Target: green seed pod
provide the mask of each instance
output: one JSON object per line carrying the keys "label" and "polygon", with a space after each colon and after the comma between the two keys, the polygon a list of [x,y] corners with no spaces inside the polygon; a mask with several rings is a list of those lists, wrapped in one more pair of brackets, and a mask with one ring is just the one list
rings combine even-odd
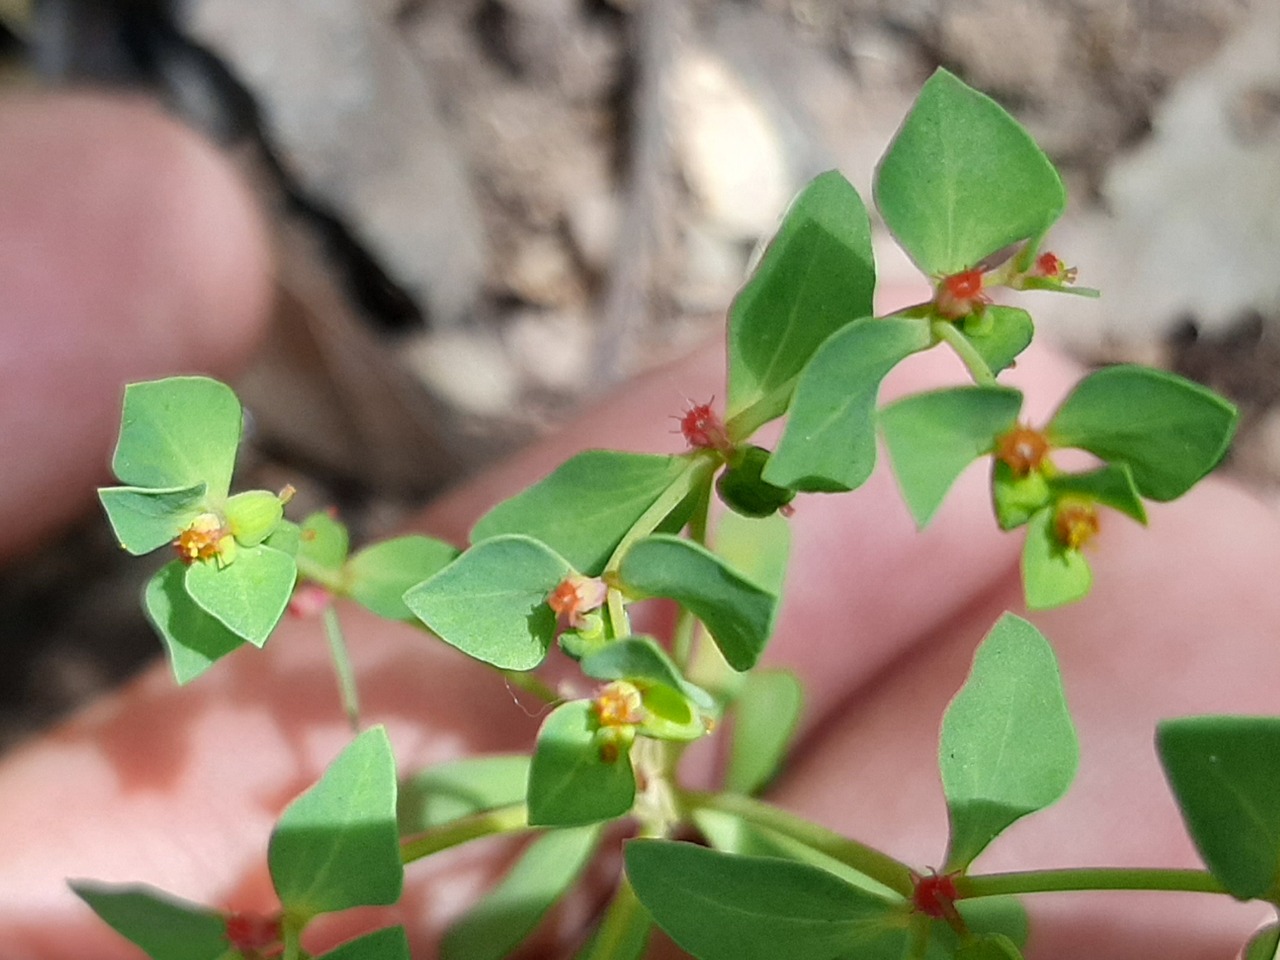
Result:
{"label": "green seed pod", "polygon": [[794,491],[768,483],[761,476],[771,452],[757,446],[749,445],[738,449],[726,470],[722,472],[716,482],[716,489],[723,502],[737,513],[750,517],[768,517],[794,500]]}
{"label": "green seed pod", "polygon": [[283,504],[278,496],[267,491],[245,491],[232,497],[226,503],[225,513],[229,527],[236,540],[243,546],[257,546],[276,529],[283,517]]}

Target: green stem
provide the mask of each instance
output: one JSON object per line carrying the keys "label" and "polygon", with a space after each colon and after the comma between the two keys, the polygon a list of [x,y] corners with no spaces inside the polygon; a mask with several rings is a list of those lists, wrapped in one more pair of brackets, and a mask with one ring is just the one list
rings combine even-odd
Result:
{"label": "green stem", "polygon": [[360,707],[358,690],[355,675],[335,605],[330,602],[324,609],[322,614],[325,631],[339,689],[342,705],[353,732],[360,733]]}
{"label": "green stem", "polygon": [[347,591],[343,576],[342,571],[324,567],[310,561],[305,557],[300,555],[295,558],[299,579],[314,582],[335,595],[343,596],[347,595]]}
{"label": "green stem", "polygon": [[998,382],[984,359],[968,339],[963,335],[954,322],[946,320],[934,320],[929,327],[934,337],[947,343],[961,359],[975,383],[984,386],[991,386]]}
{"label": "green stem", "polygon": [[1146,890],[1226,894],[1225,888],[1206,871],[1182,869],[1120,868],[1070,868],[1066,869],[1025,871],[958,877],[955,882],[959,897],[965,899],[1002,895],[1050,892],[1073,892],[1095,890]]}
{"label": "green stem", "polygon": [[475,839],[502,834],[513,834],[530,830],[527,820],[527,807],[522,803],[498,808],[458,819],[400,841],[402,863],[407,864]]}
{"label": "green stem", "polygon": [[[693,640],[695,635],[697,620],[687,608],[682,605],[679,609],[677,620],[672,633],[672,644],[673,658],[682,671],[687,670],[693,654]],[[708,484],[693,511],[688,524],[689,538],[700,545],[706,546],[708,538],[708,520],[710,504],[710,488]]]}
{"label": "green stem", "polygon": [[618,886],[612,897],[596,934],[587,953],[583,955],[582,960],[614,960],[620,955],[624,957],[638,955],[637,951],[642,952],[651,926],[651,920],[636,896],[625,874],[620,874]]}
{"label": "green stem", "polygon": [[706,809],[727,813],[800,842],[838,861],[875,880],[906,898],[911,896],[914,888],[910,868],[905,864],[875,849],[840,835],[762,801],[738,794],[688,792],[680,795],[681,805],[689,810]]}
{"label": "green stem", "polygon": [[300,960],[304,956],[301,945],[301,932],[305,924],[286,914],[282,921],[282,951],[280,955],[280,960]]}
{"label": "green stem", "polygon": [[707,480],[719,465],[719,461],[703,455],[690,457],[682,470],[636,521],[620,541],[605,567],[606,574],[617,570],[625,553],[636,542],[651,534],[672,512],[700,482]]}

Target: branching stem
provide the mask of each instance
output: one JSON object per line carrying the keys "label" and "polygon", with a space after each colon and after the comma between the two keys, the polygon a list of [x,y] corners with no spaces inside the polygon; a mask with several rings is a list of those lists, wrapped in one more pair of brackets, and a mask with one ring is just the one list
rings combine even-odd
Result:
{"label": "branching stem", "polygon": [[516,834],[532,829],[528,824],[526,804],[519,803],[461,818],[401,840],[401,862],[406,864],[476,839],[502,834]]}

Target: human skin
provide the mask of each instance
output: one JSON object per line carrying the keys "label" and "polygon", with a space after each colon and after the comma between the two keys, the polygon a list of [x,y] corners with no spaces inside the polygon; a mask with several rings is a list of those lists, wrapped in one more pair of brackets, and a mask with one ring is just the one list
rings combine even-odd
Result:
{"label": "human skin", "polygon": [[[266,234],[244,192],[214,151],[145,107],[93,97],[1,103],[0,204],[1,435],[22,452],[21,468],[0,471],[0,555],[13,557],[83,508],[105,475],[123,381],[177,372],[228,373],[251,349],[270,302]],[[273,819],[348,741],[318,623],[288,619],[264,651],[242,649],[184,690],[160,666],[0,762],[0,958],[139,957],[66,891],[65,877],[151,883],[183,897],[227,908],[267,910],[273,906],[263,855]],[[885,469],[850,497],[800,497],[792,524],[795,545],[786,598],[769,660],[798,670],[810,690],[800,748],[770,799],[924,868],[944,855],[946,818],[935,769],[938,718],[966,671],[976,642],[1005,609],[1021,610],[1017,570],[1020,537],[996,531],[979,471],[965,475],[928,531],[917,535]],[[1157,718],[1203,712],[1273,713],[1279,676],[1280,594],[1267,588],[1280,564],[1280,531],[1273,513],[1227,482],[1207,482],[1178,504],[1155,507],[1147,531],[1110,513],[1090,558],[1098,582],[1087,601],[1033,618],[1056,646],[1082,743],[1081,777],[1063,802],[1015,827],[977,862],[980,870],[1100,864],[1196,867],[1150,745]],[[361,677],[367,721],[386,723],[403,770],[467,752],[528,749],[538,722],[494,675],[422,634],[343,606],[342,615]],[[1232,955],[1264,912],[1217,898],[1176,894],[1032,897],[1032,958],[1217,960]],[[721,352],[711,348],[594,404],[580,421],[426,509],[415,527],[460,542],[478,513],[586,446],[677,452],[672,419],[688,398],[724,396]],[[419,957],[432,957],[438,931],[494,874],[507,850],[485,844],[409,867],[405,899],[396,909],[364,912],[355,922],[404,922]],[[1042,420],[1079,372],[1047,352],[1032,352],[1010,378],[1028,392],[1031,421]],[[894,373],[887,396],[959,380],[960,369],[939,352]],[[117,157],[103,172],[94,156]],[[61,189],[77,202],[46,199]]]}

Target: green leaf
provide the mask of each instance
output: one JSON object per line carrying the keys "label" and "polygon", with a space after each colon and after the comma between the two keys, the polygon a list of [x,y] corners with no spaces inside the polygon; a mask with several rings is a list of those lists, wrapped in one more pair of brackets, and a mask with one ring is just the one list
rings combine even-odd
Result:
{"label": "green leaf", "polygon": [[378,930],[365,934],[347,942],[322,955],[316,960],[411,960],[408,941],[403,927],[396,926]]}
{"label": "green leaf", "polygon": [[529,670],[538,666],[545,657],[556,631],[556,616],[546,602],[548,595],[570,571],[569,564],[544,544],[525,536],[503,536],[481,541],[463,553],[453,563],[403,595],[408,609],[446,642],[470,656],[503,669]]}
{"label": "green leaf", "polygon": [[937,278],[965,271],[1004,247],[1022,240],[1037,240],[1063,212],[1066,198],[1064,187],[1052,164],[1017,121],[990,98],[970,88],[946,70],[938,69],[927,82],[876,170],[874,199],[890,231],[924,273]]}
{"label": "green leaf", "polygon": [[400,788],[398,820],[402,834],[417,833],[477,813],[525,801],[531,759],[524,755],[498,755],[465,758],[433,765],[412,778]]}
{"label": "green leaf", "polygon": [[1107,465],[1095,470],[1076,474],[1057,474],[1047,479],[1047,486],[1056,499],[1066,496],[1077,496],[1106,505],[1145,525],[1147,521],[1146,510],[1128,464],[1116,463]]}
{"label": "green leaf", "polygon": [[298,558],[300,563],[334,574],[338,573],[346,562],[349,550],[349,534],[346,526],[325,510],[308,515],[300,525]]}
{"label": "green leaf", "polygon": [[1092,584],[1092,574],[1087,561],[1080,550],[1067,547],[1056,536],[1053,523],[1054,509],[1049,507],[1034,514],[1028,524],[1021,560],[1021,568],[1026,606],[1033,610],[1048,609],[1080,600],[1088,594]]}
{"label": "green leaf", "polygon": [[117,932],[139,947],[153,960],[218,960],[229,950],[224,917],[208,908],[172,897],[158,890],[143,885],[115,886],[74,880],[70,885],[73,891],[92,908],[97,915]]}
{"label": "green leaf", "polygon": [[793,396],[783,436],[763,472],[763,479],[775,485],[803,491],[835,492],[851,490],[861,485],[870,475],[876,460],[875,406],[881,381],[904,357],[932,346],[932,340],[927,321],[920,319],[866,317],[847,326],[824,342],[803,371]]}
{"label": "green leaf", "polygon": [[394,760],[386,732],[380,725],[358,735],[329,766],[319,781],[287,806],[272,832],[267,858],[275,888],[286,911],[305,917],[361,906],[391,905],[399,900],[403,879],[396,819],[396,780]]}
{"label": "green leaf", "polygon": [[1054,445],[1084,449],[1107,461],[1124,462],[1131,468],[1139,491],[1151,500],[1168,501],[1181,496],[1220,462],[1234,433],[1238,415],[1235,407],[1208,389],[1170,373],[1131,365],[1118,365],[1098,370],[1081,381],[1064,401],[1045,430]]}
{"label": "green leaf", "polygon": [[690,844],[655,840],[634,840],[625,845],[626,872],[641,902],[672,939],[699,960],[815,960],[900,958],[905,940],[902,906],[859,889],[816,867],[783,859],[729,855]]}
{"label": "green leaf", "polygon": [[929,523],[950,488],[971,462],[991,452],[998,437],[1015,426],[1022,399],[1020,391],[996,386],[971,386],[952,388],[911,395],[888,406],[880,412],[880,420],[893,468],[907,504],[918,527],[922,529]]}
{"label": "green leaf", "polygon": [[409,535],[375,544],[357,552],[346,565],[350,594],[358,603],[382,617],[397,620],[412,620],[414,615],[402,598],[408,590],[437,573],[460,556],[458,550],[448,543],[421,535]]}
{"label": "green leaf", "polygon": [[173,541],[202,510],[205,488],[203,482],[188,487],[165,489],[152,489],[133,487],[108,487],[98,489],[99,498],[107,514],[115,535],[122,548],[134,555],[146,554]]}
{"label": "green leaf", "polygon": [[653,925],[651,918],[636,897],[624,875],[618,882],[618,886],[601,922],[590,939],[576,955],[574,960],[641,960],[645,957]]}
{"label": "green leaf", "polygon": [[941,774],[949,811],[951,835],[945,871],[963,869],[1004,829],[1021,817],[1050,805],[1062,796],[1073,779],[1078,762],[1078,744],[1068,711],[1056,661],[1048,642],[1029,622],[1005,613],[978,647],[968,679],[948,708],[943,719],[939,756]]}
{"label": "green leaf", "polygon": [[196,604],[238,636],[259,647],[264,644],[279,621],[290,599],[296,578],[296,563],[288,554],[263,545],[238,549],[233,562],[221,568],[215,561],[198,561],[186,567],[184,584],[187,593]]}
{"label": "green leaf", "polygon": [[668,655],[650,638],[636,636],[613,642],[584,658],[579,666],[586,676],[603,681],[622,680],[663,684],[681,692],[702,709],[710,713],[718,710],[715,700],[705,690],[687,681]]}
{"label": "green leaf", "polygon": [[692,464],[687,458],[596,450],[581,453],[568,460],[540,482],[494,507],[477,522],[470,535],[473,543],[508,534],[522,534],[547,544],[582,574],[598,576],[624,536],[667,489],[671,487]]}
{"label": "green leaf", "polygon": [[594,825],[550,831],[532,842],[502,881],[446,931],[441,950],[441,960],[502,960],[529,935],[547,912],[567,891],[580,875],[595,850],[600,834],[600,827]]}
{"label": "green leaf", "polygon": [[956,960],[1022,960],[1022,955],[1016,944],[1009,938],[1002,934],[996,933],[979,936],[959,944],[953,955]]}
{"label": "green leaf", "polygon": [[795,379],[825,338],[851,321],[871,314],[875,275],[868,216],[858,192],[836,171],[829,171],[811,181],[792,204],[750,279],[729,308],[727,416],[732,419],[752,407],[759,408],[751,419],[758,425],[784,413]]}
{"label": "green leaf", "polygon": [[1276,960],[1277,954],[1280,950],[1280,924],[1272,923],[1255,932],[1244,948],[1241,954],[1241,960]]}
{"label": "green leaf", "polygon": [[623,749],[612,763],[603,759],[596,735],[598,724],[593,700],[578,700],[562,704],[550,713],[540,729],[530,770],[528,789],[529,824],[537,826],[571,826],[595,823],[622,816],[630,811],[635,797],[635,778],[628,753]]}
{"label": "green leaf", "polygon": [[242,425],[241,407],[231,388],[205,377],[178,377],[126,386],[120,435],[113,459],[113,470],[124,485],[151,488],[182,488],[204,483],[209,498],[216,501],[227,495]]}
{"label": "green leaf", "polygon": [[983,359],[993,374],[998,374],[1013,365],[1015,360],[1032,341],[1034,334],[1034,325],[1030,314],[1019,308],[1000,305],[987,305],[981,312],[980,318],[976,323],[971,319],[960,324],[960,330]]}
{"label": "green leaf", "polygon": [[739,691],[735,702],[733,734],[726,776],[726,789],[740,793],[753,794],[764,788],[775,775],[781,764],[797,727],[803,705],[803,688],[798,678],[791,671],[777,669],[752,671]]}
{"label": "green leaf", "polygon": [[159,570],[149,581],[144,594],[144,604],[148,617],[166,645],[172,670],[178,684],[185,684],[199,676],[216,661],[243,645],[245,641],[199,607],[187,594],[184,585],[185,567],[176,559]]}
{"label": "green leaf", "polygon": [[1209,870],[1232,895],[1242,900],[1276,895],[1280,881],[1280,791],[1275,787],[1280,780],[1280,717],[1204,716],[1162,721],[1157,728],[1156,743],[1164,770],[1190,835]]}
{"label": "green leaf", "polygon": [[628,590],[639,595],[664,597],[676,600],[702,621],[726,660],[735,670],[746,671],[754,665],[770,637],[776,612],[777,597],[752,583],[714,554],[691,541],[661,533],[638,541],[626,552],[619,568],[619,577]]}

